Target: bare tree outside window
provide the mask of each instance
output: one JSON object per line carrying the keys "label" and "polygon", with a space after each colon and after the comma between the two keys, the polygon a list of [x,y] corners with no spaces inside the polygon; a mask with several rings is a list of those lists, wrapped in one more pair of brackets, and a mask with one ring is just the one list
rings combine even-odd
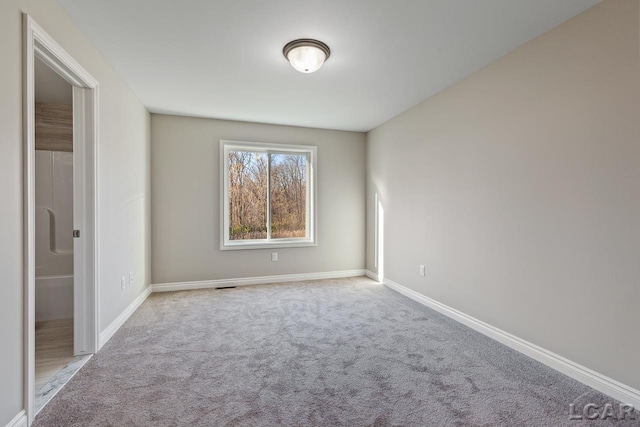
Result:
{"label": "bare tree outside window", "polygon": [[308,158],[307,154],[272,153],[233,150],[228,153],[229,240],[247,240],[268,239],[268,221],[270,218],[271,239],[296,238],[305,238],[307,234],[307,168]]}
{"label": "bare tree outside window", "polygon": [[271,207],[271,238],[296,238],[305,237],[306,233],[306,174],[307,156],[299,154],[271,154],[270,159],[270,166],[271,180],[270,185]]}
{"label": "bare tree outside window", "polygon": [[267,154],[242,151],[229,151],[229,207],[230,223],[229,238],[232,240],[267,239],[267,175],[268,163]]}

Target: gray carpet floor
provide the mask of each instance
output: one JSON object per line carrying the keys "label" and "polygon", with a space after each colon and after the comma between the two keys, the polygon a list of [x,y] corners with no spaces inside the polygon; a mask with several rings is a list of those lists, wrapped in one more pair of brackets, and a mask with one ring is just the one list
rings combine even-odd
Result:
{"label": "gray carpet floor", "polygon": [[[34,426],[272,426],[404,426],[587,425],[585,421],[569,421],[569,404],[581,408],[587,403],[603,404],[616,401],[366,278],[344,279],[243,287],[223,290],[205,290],[152,294],[99,353],[95,355],[35,419]],[[619,422],[614,425],[639,425],[640,416],[634,421]],[[588,425],[610,425],[611,419]]]}

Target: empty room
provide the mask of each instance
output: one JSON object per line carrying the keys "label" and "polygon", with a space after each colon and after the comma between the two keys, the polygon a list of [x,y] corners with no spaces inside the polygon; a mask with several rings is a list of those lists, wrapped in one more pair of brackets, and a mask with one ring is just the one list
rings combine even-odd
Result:
{"label": "empty room", "polygon": [[312,2],[285,0],[4,0],[0,5],[0,188],[4,201],[0,214],[0,426],[557,426],[640,426],[640,310],[640,0],[332,0]]}

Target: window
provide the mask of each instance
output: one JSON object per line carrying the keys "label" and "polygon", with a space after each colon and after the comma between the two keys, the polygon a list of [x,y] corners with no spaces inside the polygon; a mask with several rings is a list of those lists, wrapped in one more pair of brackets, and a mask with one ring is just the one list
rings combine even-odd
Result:
{"label": "window", "polygon": [[315,233],[315,181],[316,147],[310,146],[220,141],[222,197],[221,250],[281,247],[314,246],[316,242]]}

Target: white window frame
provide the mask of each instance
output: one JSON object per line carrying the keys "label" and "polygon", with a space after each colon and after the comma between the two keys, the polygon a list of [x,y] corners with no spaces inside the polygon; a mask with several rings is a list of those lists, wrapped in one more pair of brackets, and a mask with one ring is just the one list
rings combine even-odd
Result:
{"label": "white window frame", "polygon": [[[220,140],[220,180],[221,184],[220,205],[220,250],[229,250],[262,249],[276,248],[317,246],[317,190],[316,186],[317,156],[317,147],[308,145],[276,144],[272,143]],[[308,155],[307,170],[307,184],[306,201],[307,205],[306,238],[291,238],[240,240],[229,240],[229,176],[228,161],[229,151],[237,150],[278,154],[303,154]],[[267,226],[270,231],[270,207],[267,211]]]}

